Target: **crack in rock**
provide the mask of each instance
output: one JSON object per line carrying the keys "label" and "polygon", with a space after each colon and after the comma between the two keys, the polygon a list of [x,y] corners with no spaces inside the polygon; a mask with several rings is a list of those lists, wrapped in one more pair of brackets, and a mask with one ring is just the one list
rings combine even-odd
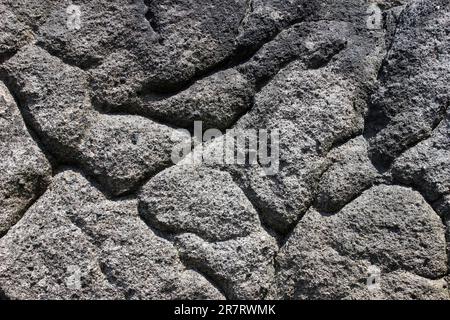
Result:
{"label": "crack in rock", "polygon": [[[449,121],[450,48],[448,38],[450,7],[448,0],[378,0],[379,10],[368,11],[369,4],[362,0],[244,0],[234,1],[206,0],[101,0],[77,0],[79,27],[69,27],[68,1],[41,0],[5,1],[0,4],[0,247],[0,300],[20,299],[449,299],[450,158]],[[250,161],[251,150],[242,153],[226,143],[234,134],[230,129],[242,132],[277,131],[280,143],[266,147],[272,162]],[[202,134],[218,129],[223,133],[212,140],[195,141],[194,122],[202,121]],[[180,162],[172,163],[174,146],[190,146]],[[223,155],[245,155],[244,164],[219,158]],[[369,282],[375,269],[381,282]],[[258,137],[255,148],[263,148],[264,140]],[[373,17],[380,25],[369,23]]]}

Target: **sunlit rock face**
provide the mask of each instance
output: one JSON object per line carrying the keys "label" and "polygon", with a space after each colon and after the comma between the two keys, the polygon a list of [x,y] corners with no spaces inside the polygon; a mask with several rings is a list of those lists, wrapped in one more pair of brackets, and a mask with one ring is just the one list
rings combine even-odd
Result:
{"label": "sunlit rock face", "polygon": [[450,221],[450,7],[448,0],[232,0],[228,1],[210,0],[79,0],[0,0],[0,299],[450,299],[448,287],[448,245]]}

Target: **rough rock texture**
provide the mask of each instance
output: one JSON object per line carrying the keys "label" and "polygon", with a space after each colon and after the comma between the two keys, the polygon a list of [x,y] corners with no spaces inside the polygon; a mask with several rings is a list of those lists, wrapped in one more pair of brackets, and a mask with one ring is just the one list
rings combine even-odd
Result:
{"label": "rough rock texture", "polygon": [[[441,207],[448,202],[448,197],[450,193],[450,111],[446,117],[436,128],[432,133],[431,137],[421,142],[401,155],[395,162],[393,166],[393,173],[397,180],[405,184],[413,186],[420,190],[431,204],[437,201],[442,202]],[[444,207],[442,213],[445,216]],[[450,213],[447,209],[446,214]]]}
{"label": "rough rock texture", "polygon": [[8,90],[2,82],[0,82],[0,169],[1,173],[0,180],[0,235],[4,235],[22,216],[35,199],[42,194],[50,180],[51,174],[51,167],[45,156],[31,136],[26,127],[23,121],[19,110],[13,98]]}
{"label": "rough rock texture", "polygon": [[222,298],[220,292],[198,273],[185,267],[179,260],[178,252],[168,240],[158,237],[138,216],[135,200],[124,200],[110,201],[80,174],[69,170],[58,174],[54,179],[49,189],[29,210],[24,218],[1,241],[0,247],[1,267],[0,285],[8,297],[24,299],[36,298],[47,299],[79,298],[84,299],[95,298],[160,299],[199,298]]}
{"label": "rough rock texture", "polygon": [[181,165],[165,171],[151,180],[144,188],[140,196],[140,211],[145,220],[162,230],[176,233],[176,246],[180,248],[180,255],[186,263],[202,271],[220,285],[228,298],[239,299],[264,298],[270,288],[274,273],[273,259],[278,248],[276,241],[262,228],[256,211],[243,192],[233,181],[230,174],[215,170]]}
{"label": "rough rock texture", "polygon": [[[446,0],[93,0],[0,0],[0,299],[383,299],[450,299],[448,285],[450,216],[450,1]],[[263,135],[246,142],[242,135],[260,130],[279,134],[279,142],[273,137],[268,146],[271,162],[249,160],[264,148]],[[237,150],[228,142],[236,140],[251,150]],[[197,136],[207,130],[214,140]],[[193,125],[201,120],[202,132]]]}
{"label": "rough rock texture", "polygon": [[[275,290],[275,297],[303,299],[309,298],[358,298],[367,291],[365,274],[369,265],[377,266],[389,278],[393,272],[410,272],[420,277],[434,279],[445,276],[447,269],[445,230],[440,219],[419,193],[403,187],[381,185],[372,188],[347,205],[338,213],[332,216],[324,216],[312,208],[297,226],[278,255],[277,259],[281,270],[277,276],[278,285]],[[442,283],[438,291],[439,284],[431,281],[419,281],[417,286],[423,286],[434,295],[429,298],[442,297],[449,298],[447,288]],[[380,294],[392,294],[393,286],[399,285],[390,278],[385,285],[383,276]],[[409,298],[414,298],[414,292],[420,290],[411,282]]]}
{"label": "rough rock texture", "polygon": [[334,212],[340,209],[372,185],[379,176],[378,172],[371,162],[368,155],[368,145],[364,138],[360,136],[331,151],[327,159],[329,162],[327,171],[323,174],[320,180],[315,204],[318,209],[327,212]]}
{"label": "rough rock texture", "polygon": [[445,115],[445,111],[450,104],[450,94],[448,87],[450,80],[450,46],[448,33],[450,21],[449,2],[444,0],[431,2],[417,1],[412,3],[400,17],[394,38],[380,74],[380,86],[372,98],[368,124],[368,132],[374,159],[381,164],[385,164],[392,160],[408,147],[429,136],[433,129]]}
{"label": "rough rock texture", "polygon": [[87,79],[87,74],[79,68],[66,65],[60,60],[37,46],[31,45],[23,48],[13,57],[0,67],[7,76],[8,82],[19,98],[25,117],[52,154],[61,162],[81,166],[103,183],[112,194],[121,194],[130,191],[142,180],[169,165],[172,145],[188,137],[167,126],[142,117],[127,115],[105,115],[95,110],[90,101]]}

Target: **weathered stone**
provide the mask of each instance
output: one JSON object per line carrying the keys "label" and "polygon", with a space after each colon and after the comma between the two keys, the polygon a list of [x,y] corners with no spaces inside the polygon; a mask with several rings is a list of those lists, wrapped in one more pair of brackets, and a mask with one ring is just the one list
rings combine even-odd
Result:
{"label": "weathered stone", "polygon": [[2,30],[2,34],[0,36],[0,62],[6,59],[12,55],[23,46],[30,42],[34,39],[34,35],[31,28],[18,20],[18,18],[2,3],[0,6],[0,15],[2,18],[0,22],[0,29]]}
{"label": "weathered stone", "polygon": [[372,164],[368,156],[368,145],[362,136],[353,139],[329,153],[327,159],[330,163],[328,169],[322,176],[318,184],[318,194],[316,200],[316,207],[320,210],[328,212],[334,212],[339,210],[345,205],[355,198],[372,185],[378,174],[377,170]]}
{"label": "weathered stone", "polygon": [[136,202],[131,200],[110,201],[82,176],[74,171],[66,171],[55,177],[50,188],[31,208],[26,215],[0,242],[0,284],[8,297],[15,299],[64,299],[68,298],[83,299],[103,298],[152,299],[170,299],[221,298],[221,294],[213,286],[197,273],[184,267],[179,260],[177,252],[170,242],[157,236],[139,219]]}
{"label": "weathered stone", "polygon": [[136,189],[147,179],[172,164],[170,156],[173,146],[189,138],[187,134],[139,116],[123,115],[109,115],[97,114],[97,121],[87,131],[85,137],[77,148],[77,156],[78,162],[98,179],[113,194],[122,194]]}
{"label": "weathered stone", "polygon": [[92,114],[93,110],[89,100],[89,95],[86,90],[87,84],[87,77],[83,71],[75,67],[69,66],[42,49],[34,45],[28,45],[20,50],[17,54],[4,64],[0,68],[13,92],[17,97],[26,121],[31,125],[33,129],[43,142],[53,154],[67,161],[71,158],[76,147],[93,120]]}
{"label": "weathered stone", "polygon": [[433,132],[430,138],[425,140],[403,153],[393,164],[393,174],[396,179],[404,184],[413,186],[422,192],[430,202],[435,202],[445,196],[450,195],[450,111],[447,116]]}
{"label": "weathered stone", "polygon": [[227,298],[232,299],[264,299],[269,291],[275,274],[274,261],[274,257],[277,250],[277,245],[274,239],[263,230],[259,231],[258,230],[246,237],[239,238],[218,242],[209,242],[205,241],[193,234],[184,234],[177,237],[176,245],[180,252],[180,256],[187,266],[192,266],[206,274],[218,284],[225,293]]}
{"label": "weathered stone", "polygon": [[0,235],[5,234],[22,216],[26,210],[39,195],[43,193],[49,181],[51,174],[51,169],[50,164],[33,139],[30,135],[23,121],[19,110],[12,96],[4,84],[0,81],[0,173]]}
{"label": "weathered stone", "polygon": [[[450,6],[447,0],[236,0],[230,1],[208,0],[1,0],[0,9],[0,170],[0,299],[264,299],[448,299],[448,247],[450,211],[449,152],[449,38]],[[269,145],[270,164],[259,158],[256,164],[235,159],[252,154],[223,144],[238,133],[240,139],[259,130],[279,131],[279,149],[274,137]],[[211,141],[205,137],[197,139],[198,128],[191,130],[196,120],[202,121],[203,130],[218,128],[224,133]],[[52,173],[46,155],[58,173],[47,188]],[[182,162],[174,161],[178,151],[182,151]],[[264,137],[259,137],[258,146],[264,148]]]}
{"label": "weathered stone", "polygon": [[122,194],[137,188],[142,180],[156,173],[169,165],[172,146],[189,136],[184,133],[142,117],[121,115],[104,115],[95,110],[91,104],[90,100],[86,73],[78,68],[67,65],[41,48],[32,45],[23,49],[2,67],[9,82],[18,96],[26,119],[41,139],[46,148],[61,162],[78,165],[94,176],[113,194]]}
{"label": "weathered stone", "polygon": [[432,280],[415,275],[407,272],[393,271],[394,272],[381,275],[379,282],[380,289],[377,288],[369,290],[365,288],[362,290],[356,290],[351,293],[348,298],[354,299],[401,300],[448,300],[450,297],[448,290],[448,284],[445,279]]}
{"label": "weathered stone", "polygon": [[141,215],[151,224],[163,230],[177,233],[186,232],[191,232],[206,240],[213,241],[223,241],[238,237],[245,237],[258,228],[260,223],[257,213],[242,191],[233,181],[230,174],[216,170],[201,168],[194,168],[190,166],[176,166],[161,173],[150,180],[143,189],[140,196]]}
{"label": "weathered stone", "polygon": [[389,164],[402,152],[422,139],[428,137],[436,125],[445,115],[445,110],[450,103],[450,49],[447,30],[450,24],[450,4],[445,0],[434,1],[415,1],[404,10],[400,18],[394,41],[386,58],[380,74],[380,87],[372,97],[370,111],[367,122],[367,134],[370,138],[371,152],[375,161],[385,166]]}
{"label": "weathered stone", "polygon": [[228,173],[204,167],[179,164],[153,178],[145,186],[140,196],[140,213],[149,224],[176,235],[176,245],[180,251],[180,256],[186,264],[208,275],[225,293],[227,298],[242,299],[261,299],[266,295],[274,274],[273,258],[277,248],[276,241],[262,228],[256,211]]}
{"label": "weathered stone", "polygon": [[149,94],[142,97],[142,105],[136,109],[138,113],[158,119],[168,119],[169,122],[182,127],[192,128],[194,121],[202,121],[204,129],[211,128],[225,129],[231,127],[238,119],[243,114],[252,106],[254,92],[253,85],[245,79],[245,77],[235,70],[230,69],[225,71],[219,72],[207,78],[200,80],[185,90],[173,96],[168,97]]}
{"label": "weathered stone", "polygon": [[358,89],[355,84],[332,71],[327,67],[315,70],[305,70],[301,64],[294,62],[284,69],[256,96],[255,105],[251,112],[238,122],[237,127],[241,129],[259,128],[276,129],[280,130],[280,161],[283,165],[277,175],[260,178],[253,175],[250,179],[264,180],[256,183],[249,182],[261,206],[268,211],[264,214],[268,224],[277,230],[284,232],[304,213],[311,204],[314,197],[314,188],[324,168],[324,157],[336,142],[354,135],[363,130],[363,120],[361,110],[355,109],[354,102],[358,97]]}
{"label": "weathered stone", "polygon": [[[277,276],[277,292],[275,296],[282,298],[294,298],[337,299],[350,297],[354,294],[368,289],[366,283],[368,269],[371,265],[381,269],[381,275],[400,270],[414,274],[420,277],[436,279],[445,276],[447,272],[447,261],[445,235],[445,230],[441,220],[420,194],[403,187],[381,185],[374,187],[346,206],[334,216],[323,216],[313,209],[309,210],[298,225],[277,257],[280,272]],[[404,281],[405,287],[399,287],[397,296],[394,292],[388,292],[392,297],[403,298],[412,288]],[[419,290],[421,286],[416,286],[412,292]],[[428,290],[429,285],[425,285],[421,289]],[[415,298],[411,293],[410,298]]]}

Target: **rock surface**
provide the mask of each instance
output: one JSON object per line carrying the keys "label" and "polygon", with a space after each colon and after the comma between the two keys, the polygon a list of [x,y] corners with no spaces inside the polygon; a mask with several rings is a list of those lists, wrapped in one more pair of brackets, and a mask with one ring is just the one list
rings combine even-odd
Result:
{"label": "rock surface", "polygon": [[[450,233],[450,3],[446,0],[235,0],[131,0],[0,0],[0,299],[449,299],[447,246]],[[269,134],[270,142],[265,150],[265,138],[258,129]],[[243,151],[230,140],[250,148]],[[264,150],[271,161],[263,161]],[[199,120],[203,129],[193,126]]]}
{"label": "rock surface", "polygon": [[124,200],[110,201],[79,173],[69,170],[58,174],[54,179],[48,191],[31,207],[26,216],[0,241],[0,284],[7,296],[16,299],[60,299],[69,298],[92,299],[158,299],[221,298],[222,294],[198,273],[188,269],[180,262],[177,251],[169,241],[158,236],[138,217],[136,203],[132,200]]}
{"label": "rock surface", "polygon": [[381,283],[380,294],[403,299],[407,293],[400,290],[400,295],[396,296],[393,286],[402,285],[392,278],[394,272],[398,278],[402,271],[413,275],[403,275],[406,279],[417,276],[425,279],[408,285],[409,298],[413,298],[416,291],[421,292],[420,286],[434,294],[428,298],[441,297],[449,298],[447,289],[443,281],[433,282],[426,279],[444,278],[447,272],[447,261],[445,235],[445,230],[440,219],[419,193],[403,187],[379,185],[372,188],[347,205],[339,212],[332,216],[324,216],[312,208],[298,225],[277,257],[281,272],[277,276],[278,285],[274,297],[302,299],[308,298],[327,299],[359,298],[367,293],[366,281],[370,266],[381,269]]}
{"label": "rock surface", "polygon": [[371,150],[376,161],[385,165],[391,161],[408,147],[429,136],[433,129],[445,115],[445,111],[450,104],[448,85],[450,81],[450,45],[448,41],[448,30],[450,23],[450,5],[447,0],[426,2],[422,1],[416,1],[406,8],[400,18],[393,42],[387,55],[380,73],[380,86],[372,98],[367,130],[370,137]]}
{"label": "rock surface", "polygon": [[329,161],[328,170],[323,174],[319,182],[318,191],[315,205],[320,210],[327,212],[336,212],[372,185],[379,176],[378,172],[371,162],[368,155],[368,144],[361,135],[329,153],[327,160]]}
{"label": "rock surface", "polygon": [[87,74],[81,69],[67,65],[44,50],[33,44],[22,49],[1,67],[20,100],[24,115],[50,152],[62,163],[81,166],[94,176],[113,194],[121,194],[126,193],[137,187],[140,181],[169,165],[172,145],[189,137],[167,126],[145,118],[131,115],[109,115],[98,112],[91,103],[88,88]]}
{"label": "rock surface", "polygon": [[31,136],[23,121],[19,110],[14,100],[6,86],[0,81],[0,169],[1,173],[0,180],[0,235],[4,235],[21,217],[32,203],[38,197],[44,192],[51,177],[51,168],[47,159]]}

